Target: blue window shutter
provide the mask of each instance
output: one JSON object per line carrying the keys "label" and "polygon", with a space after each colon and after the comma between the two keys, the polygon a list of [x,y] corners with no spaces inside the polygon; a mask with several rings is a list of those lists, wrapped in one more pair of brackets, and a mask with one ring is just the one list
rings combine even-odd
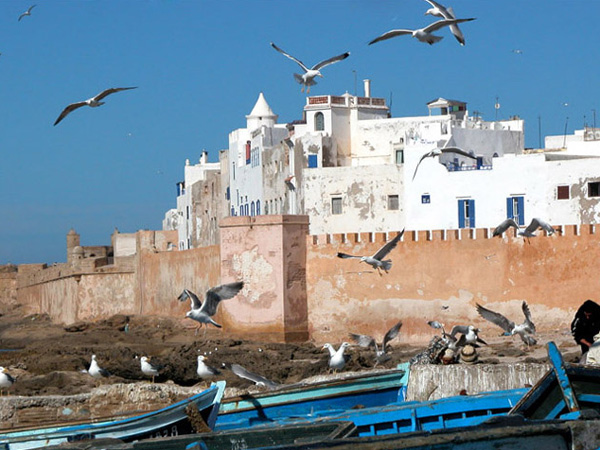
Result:
{"label": "blue window shutter", "polygon": [[506,200],[507,210],[507,219],[512,218],[513,218],[513,199],[512,197],[508,197]]}
{"label": "blue window shutter", "polygon": [[475,200],[468,200],[469,204],[469,212],[470,216],[469,219],[470,224],[470,228],[476,228],[475,215]]}
{"label": "blue window shutter", "polygon": [[317,155],[315,154],[310,154],[308,157],[308,167],[311,168],[315,168],[318,166]]}
{"label": "blue window shutter", "polygon": [[519,210],[518,223],[520,226],[524,225],[524,197],[520,196],[519,198],[518,196],[518,208]]}
{"label": "blue window shutter", "polygon": [[256,213],[257,215],[261,215],[260,202],[260,200],[257,200],[256,207]]}
{"label": "blue window shutter", "polygon": [[458,212],[459,228],[464,228],[465,226],[464,207],[464,200],[458,200]]}

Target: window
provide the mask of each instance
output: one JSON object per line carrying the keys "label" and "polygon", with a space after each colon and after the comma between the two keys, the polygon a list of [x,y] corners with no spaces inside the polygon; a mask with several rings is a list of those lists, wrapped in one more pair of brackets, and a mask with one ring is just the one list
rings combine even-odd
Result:
{"label": "window", "polygon": [[318,155],[316,154],[309,154],[308,159],[308,167],[310,168],[314,168],[318,167]]}
{"label": "window", "polygon": [[388,210],[398,210],[399,208],[399,196],[397,195],[388,195]]}
{"label": "window", "polygon": [[459,228],[475,228],[475,201],[470,199],[464,200],[458,200],[459,226]]}
{"label": "window", "polygon": [[430,204],[430,194],[423,194],[421,197],[421,203],[424,204]]}
{"label": "window", "polygon": [[257,215],[261,215],[260,200],[257,200],[256,205],[256,213]]}
{"label": "window", "polygon": [[398,164],[403,164],[404,162],[404,150],[396,150],[395,155],[395,163]]}
{"label": "window", "polygon": [[251,141],[247,141],[246,144],[245,148],[246,152],[246,164],[250,164],[251,160]]}
{"label": "window", "polygon": [[523,226],[525,224],[524,211],[524,197],[522,196],[507,197],[507,218],[515,220],[519,226]]}
{"label": "window", "polygon": [[332,197],[331,201],[332,213],[332,214],[337,215],[342,214],[342,198],[340,197]]}
{"label": "window", "polygon": [[253,216],[255,216],[255,204],[253,200],[251,203],[251,211],[250,215]]}
{"label": "window", "polygon": [[600,182],[592,182],[588,183],[588,197],[599,197],[600,195]]}
{"label": "window", "polygon": [[322,112],[317,112],[314,117],[315,125],[315,131],[324,131],[325,127],[324,126],[324,116]]}
{"label": "window", "polygon": [[569,191],[569,186],[557,186],[557,200],[562,200],[569,199],[570,192]]}

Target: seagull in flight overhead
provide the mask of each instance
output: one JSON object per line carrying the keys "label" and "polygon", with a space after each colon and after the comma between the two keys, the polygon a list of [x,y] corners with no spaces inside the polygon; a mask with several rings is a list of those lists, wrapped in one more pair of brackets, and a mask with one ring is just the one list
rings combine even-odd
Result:
{"label": "seagull in flight overhead", "polygon": [[372,336],[350,333],[350,338],[360,346],[364,348],[374,347],[376,354],[376,365],[380,362],[384,362],[390,359],[386,352],[386,347],[388,342],[398,336],[402,323],[400,320],[386,332],[380,349]]}
{"label": "seagull in flight overhead", "polygon": [[199,326],[196,330],[204,324],[211,324],[219,328],[223,328],[210,317],[216,314],[220,301],[232,298],[243,288],[245,282],[232,282],[234,283],[224,284],[210,289],[206,292],[204,304],[195,296],[197,295],[185,288],[178,298],[179,301],[184,301],[189,298],[191,301],[191,310],[186,313],[186,317],[194,320],[198,322]]}
{"label": "seagull in flight overhead", "polygon": [[475,18],[468,18],[466,19],[443,19],[433,23],[424,28],[412,30],[408,29],[395,29],[387,32],[369,42],[369,45],[398,36],[405,35],[410,35],[422,42],[432,45],[444,38],[441,36],[433,35],[432,32],[436,31],[446,26],[454,25],[465,22],[475,20]]}
{"label": "seagull in flight overhead", "polygon": [[549,236],[550,235],[554,234],[556,231],[551,225],[541,219],[537,218],[533,218],[529,225],[523,230],[521,228],[514,219],[510,218],[505,220],[493,230],[493,237],[502,235],[508,228],[513,227],[517,232],[517,236],[523,236],[528,238],[536,236],[535,232],[540,228],[547,232]]}
{"label": "seagull in flight overhead", "polygon": [[537,341],[532,335],[535,334],[536,330],[535,326],[531,319],[531,314],[526,301],[522,301],[522,310],[526,320],[521,324],[517,325],[512,321],[501,314],[490,310],[476,303],[478,313],[485,319],[505,330],[506,334],[513,336],[517,333],[526,345],[535,345]]}
{"label": "seagull in flight overhead", "polygon": [[302,85],[301,92],[303,92],[305,87],[307,95],[310,91],[310,86],[315,85],[316,81],[313,79],[318,76],[324,78],[320,71],[324,67],[343,60],[347,58],[350,54],[349,52],[344,53],[322,61],[309,68],[301,61],[287,53],[272,42],[269,44],[276,50],[288,58],[296,62],[303,70],[304,74],[299,74],[295,73],[294,77],[298,83]]}
{"label": "seagull in flight overhead", "polygon": [[31,16],[31,13],[32,9],[37,5],[33,4],[35,5],[30,6],[27,11],[26,11],[19,16],[18,21],[21,21],[22,18],[26,16]]}
{"label": "seagull in flight overhead", "polygon": [[120,88],[113,88],[107,89],[103,91],[94,97],[87,100],[70,104],[64,109],[56,120],[53,126],[55,126],[65,118],[69,114],[73,111],[83,106],[97,107],[102,105],[106,102],[99,101],[110,95],[116,92],[133,89],[135,89],[138,87],[124,87]]}
{"label": "seagull in flight overhead", "polygon": [[[444,19],[452,20],[456,18],[453,11],[451,7],[447,8],[433,0],[426,0],[432,7],[428,9],[425,13],[425,15],[430,15]],[[450,24],[449,27],[452,33],[460,44],[464,46],[465,42],[464,36],[462,32],[459,28],[457,24]]]}
{"label": "seagull in flight overhead", "polygon": [[466,157],[470,158],[476,161],[477,157],[457,147],[446,147],[444,148],[437,148],[431,151],[424,154],[420,159],[415,168],[415,171],[412,179],[414,180],[416,176],[419,167],[422,161],[426,158],[439,156],[443,154],[447,154],[451,153],[460,155]]}
{"label": "seagull in flight overhead", "polygon": [[102,368],[100,368],[96,360],[96,355],[92,355],[91,359],[91,363],[89,367],[88,372],[92,377],[97,378],[109,377],[112,374],[106,370]]}
{"label": "seagull in flight overhead", "polygon": [[387,273],[391,269],[392,263],[391,259],[385,260],[382,259],[387,256],[390,251],[395,248],[397,244],[400,240],[404,233],[404,229],[393,238],[393,239],[389,241],[383,246],[372,256],[358,256],[347,254],[340,252],[337,253],[337,257],[345,259],[350,258],[355,258],[370,265],[377,270],[381,277],[381,268]]}
{"label": "seagull in flight overhead", "polygon": [[271,390],[276,388],[281,385],[279,384],[259,375],[249,371],[243,367],[237,364],[232,364],[230,365],[224,364],[225,367],[229,367],[232,372],[239,377],[246,379],[253,382],[259,386],[263,386]]}

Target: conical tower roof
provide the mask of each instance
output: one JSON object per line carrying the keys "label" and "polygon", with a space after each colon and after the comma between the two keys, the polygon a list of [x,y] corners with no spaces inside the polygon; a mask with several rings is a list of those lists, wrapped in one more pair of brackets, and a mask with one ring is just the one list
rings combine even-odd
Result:
{"label": "conical tower roof", "polygon": [[279,116],[275,115],[267,102],[262,92],[261,92],[254,107],[249,115],[246,116],[247,119],[252,118],[268,118],[275,119]]}

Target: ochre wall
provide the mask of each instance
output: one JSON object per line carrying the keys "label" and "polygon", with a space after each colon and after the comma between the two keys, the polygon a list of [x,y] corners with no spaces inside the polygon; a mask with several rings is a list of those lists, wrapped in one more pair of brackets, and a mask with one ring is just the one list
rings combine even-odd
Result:
{"label": "ochre wall", "polygon": [[310,336],[317,342],[347,340],[349,332],[372,334],[379,339],[398,319],[403,321],[403,341],[425,342],[432,337],[432,330],[427,324],[428,319],[441,321],[449,328],[457,324],[476,324],[485,333],[498,334],[499,329],[480,318],[474,306],[478,303],[502,313],[519,323],[523,320],[520,303],[525,299],[530,306],[538,331],[567,330],[578,306],[587,298],[600,300],[600,280],[595,262],[600,258],[600,236],[591,225],[578,227],[566,225],[562,233],[546,236],[542,233],[529,241],[515,237],[512,231],[502,238],[491,238],[491,230],[483,229],[442,232],[406,232],[403,239],[389,255],[393,262],[390,272],[380,276],[367,265],[355,259],[336,258],[337,251],[359,255],[373,255],[386,240],[383,234],[374,235],[375,242],[369,242],[371,234],[356,235],[308,236],[307,274],[309,325]]}

